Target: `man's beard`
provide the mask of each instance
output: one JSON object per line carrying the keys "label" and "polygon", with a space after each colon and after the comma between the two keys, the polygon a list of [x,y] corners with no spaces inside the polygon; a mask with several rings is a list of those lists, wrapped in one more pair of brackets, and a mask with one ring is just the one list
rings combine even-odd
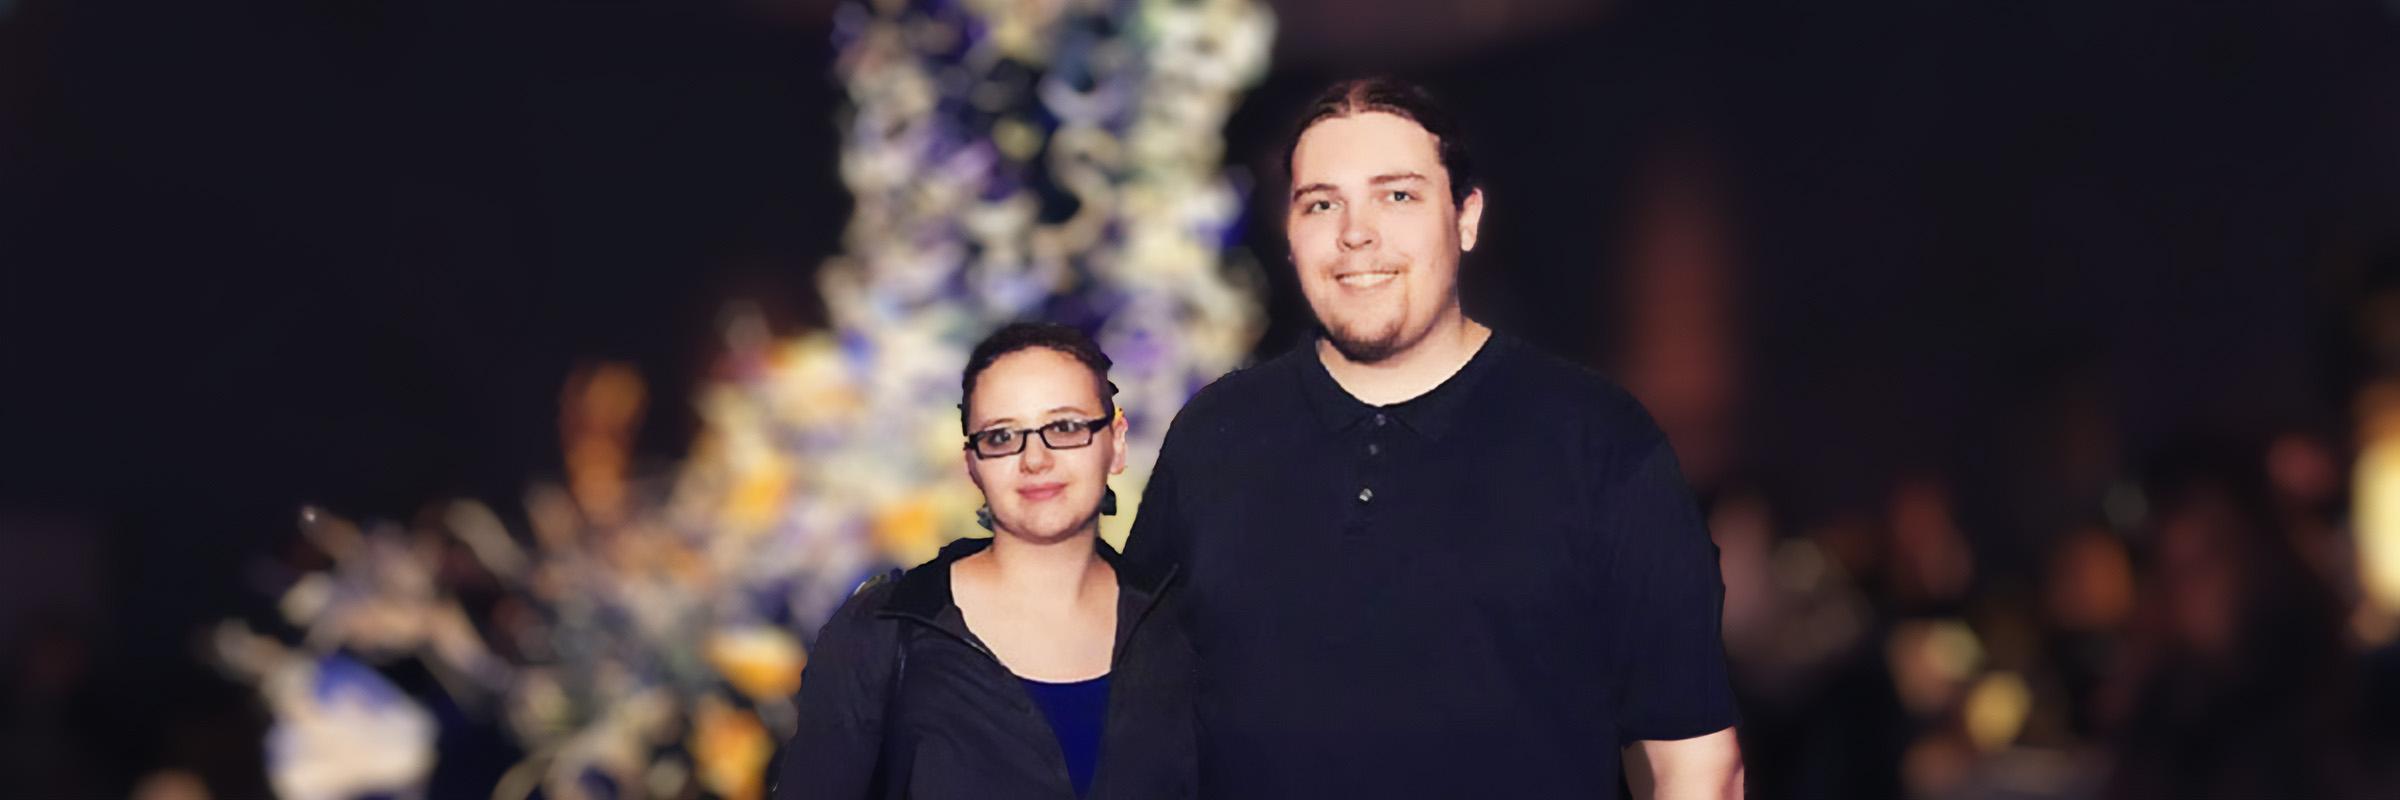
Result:
{"label": "man's beard", "polygon": [[1396,320],[1376,335],[1363,337],[1356,331],[1339,326],[1321,323],[1320,328],[1326,340],[1347,360],[1353,363],[1368,364],[1380,363],[1404,349],[1408,343],[1402,337],[1404,326],[1401,321]]}

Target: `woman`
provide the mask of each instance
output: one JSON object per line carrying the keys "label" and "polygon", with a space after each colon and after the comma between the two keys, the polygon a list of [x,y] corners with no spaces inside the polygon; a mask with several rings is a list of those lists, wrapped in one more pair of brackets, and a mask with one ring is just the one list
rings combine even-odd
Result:
{"label": "woman", "polygon": [[838,611],[816,640],[798,698],[799,731],[787,747],[775,790],[777,798],[1172,798],[1192,795],[1196,781],[1189,646],[1173,611],[1161,609],[1174,573],[1150,574],[1124,563],[1097,539],[1098,515],[1114,512],[1107,477],[1124,469],[1126,424],[1113,407],[1108,359],[1086,336],[1066,326],[1018,322],[993,334],[974,349],[962,379],[966,473],[987,499],[978,519],[994,536],[953,542],[931,561],[891,581],[871,582]]}

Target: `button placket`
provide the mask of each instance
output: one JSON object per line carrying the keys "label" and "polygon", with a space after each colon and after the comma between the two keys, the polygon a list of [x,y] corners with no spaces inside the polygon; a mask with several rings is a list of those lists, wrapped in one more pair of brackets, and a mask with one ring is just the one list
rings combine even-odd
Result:
{"label": "button placket", "polygon": [[1374,518],[1378,487],[1382,482],[1387,438],[1391,429],[1389,415],[1382,412],[1375,412],[1364,431],[1366,442],[1353,452],[1357,467],[1354,473],[1359,479],[1350,499],[1354,508],[1354,523],[1351,527],[1353,532],[1363,532],[1362,528]]}

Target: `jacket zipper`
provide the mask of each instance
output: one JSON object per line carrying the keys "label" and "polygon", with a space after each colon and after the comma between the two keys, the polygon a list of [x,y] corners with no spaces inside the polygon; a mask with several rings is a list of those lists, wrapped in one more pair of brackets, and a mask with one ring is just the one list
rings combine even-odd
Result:
{"label": "jacket zipper", "polygon": [[[894,612],[893,616],[923,625],[964,644],[985,657],[990,665],[999,672],[1019,700],[1017,705],[1023,716],[1028,717],[1041,730],[1049,733],[1046,742],[1056,757],[1052,759],[1053,775],[1066,790],[1066,797],[1080,797],[1074,791],[1073,779],[1066,766],[1064,752],[1049,721],[1036,706],[1030,694],[1022,684],[1022,680],[1007,668],[988,647],[974,637],[953,632],[933,621],[916,614]],[[1098,786],[1096,766],[1094,787]]]}
{"label": "jacket zipper", "polygon": [[[1072,776],[1067,772],[1063,750],[1049,721],[1037,708],[1021,679],[1008,669],[988,647],[974,637],[951,631],[932,619],[914,613],[887,611],[890,616],[919,624],[962,643],[983,656],[1004,676],[1022,701],[1018,707],[1043,730],[1051,733],[1047,743],[1056,754],[1054,774],[1067,789],[1070,797],[1074,797]],[[1180,572],[1180,564],[1170,567],[1126,629],[1122,648],[1112,641],[1111,676],[1116,674],[1142,624],[1157,606]],[[1104,711],[1104,726],[1101,745],[1104,752],[1109,730],[1116,730],[1120,708],[1112,685],[1110,699]],[[1096,762],[1089,797],[1103,797],[1104,776],[1108,774],[1108,760],[1103,757]]]}
{"label": "jacket zipper", "polygon": [[[1123,647],[1113,649],[1110,670],[1113,681],[1124,659],[1131,650],[1141,625],[1159,604],[1180,570],[1180,565],[1171,565],[1166,574],[1149,594],[1149,598],[1126,628]],[[1115,686],[1112,682],[1110,697],[1104,712],[1104,727],[1101,738],[1102,753],[1106,753],[1106,742],[1111,732],[1119,730],[1121,706],[1116,700]],[[1102,789],[1107,785],[1110,774],[1109,759],[1102,756],[1095,765],[1090,797],[1103,797]]]}

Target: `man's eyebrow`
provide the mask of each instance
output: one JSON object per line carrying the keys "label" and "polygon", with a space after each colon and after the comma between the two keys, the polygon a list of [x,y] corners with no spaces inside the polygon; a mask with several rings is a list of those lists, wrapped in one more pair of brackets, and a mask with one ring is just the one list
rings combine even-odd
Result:
{"label": "man's eyebrow", "polygon": [[1377,185],[1413,181],[1423,181],[1427,180],[1422,174],[1411,172],[1401,172],[1378,175],[1370,180],[1370,185]]}
{"label": "man's eyebrow", "polygon": [[1292,198],[1296,199],[1307,194],[1322,191],[1336,191],[1336,187],[1329,183],[1320,182],[1309,184],[1295,188],[1291,194]]}

